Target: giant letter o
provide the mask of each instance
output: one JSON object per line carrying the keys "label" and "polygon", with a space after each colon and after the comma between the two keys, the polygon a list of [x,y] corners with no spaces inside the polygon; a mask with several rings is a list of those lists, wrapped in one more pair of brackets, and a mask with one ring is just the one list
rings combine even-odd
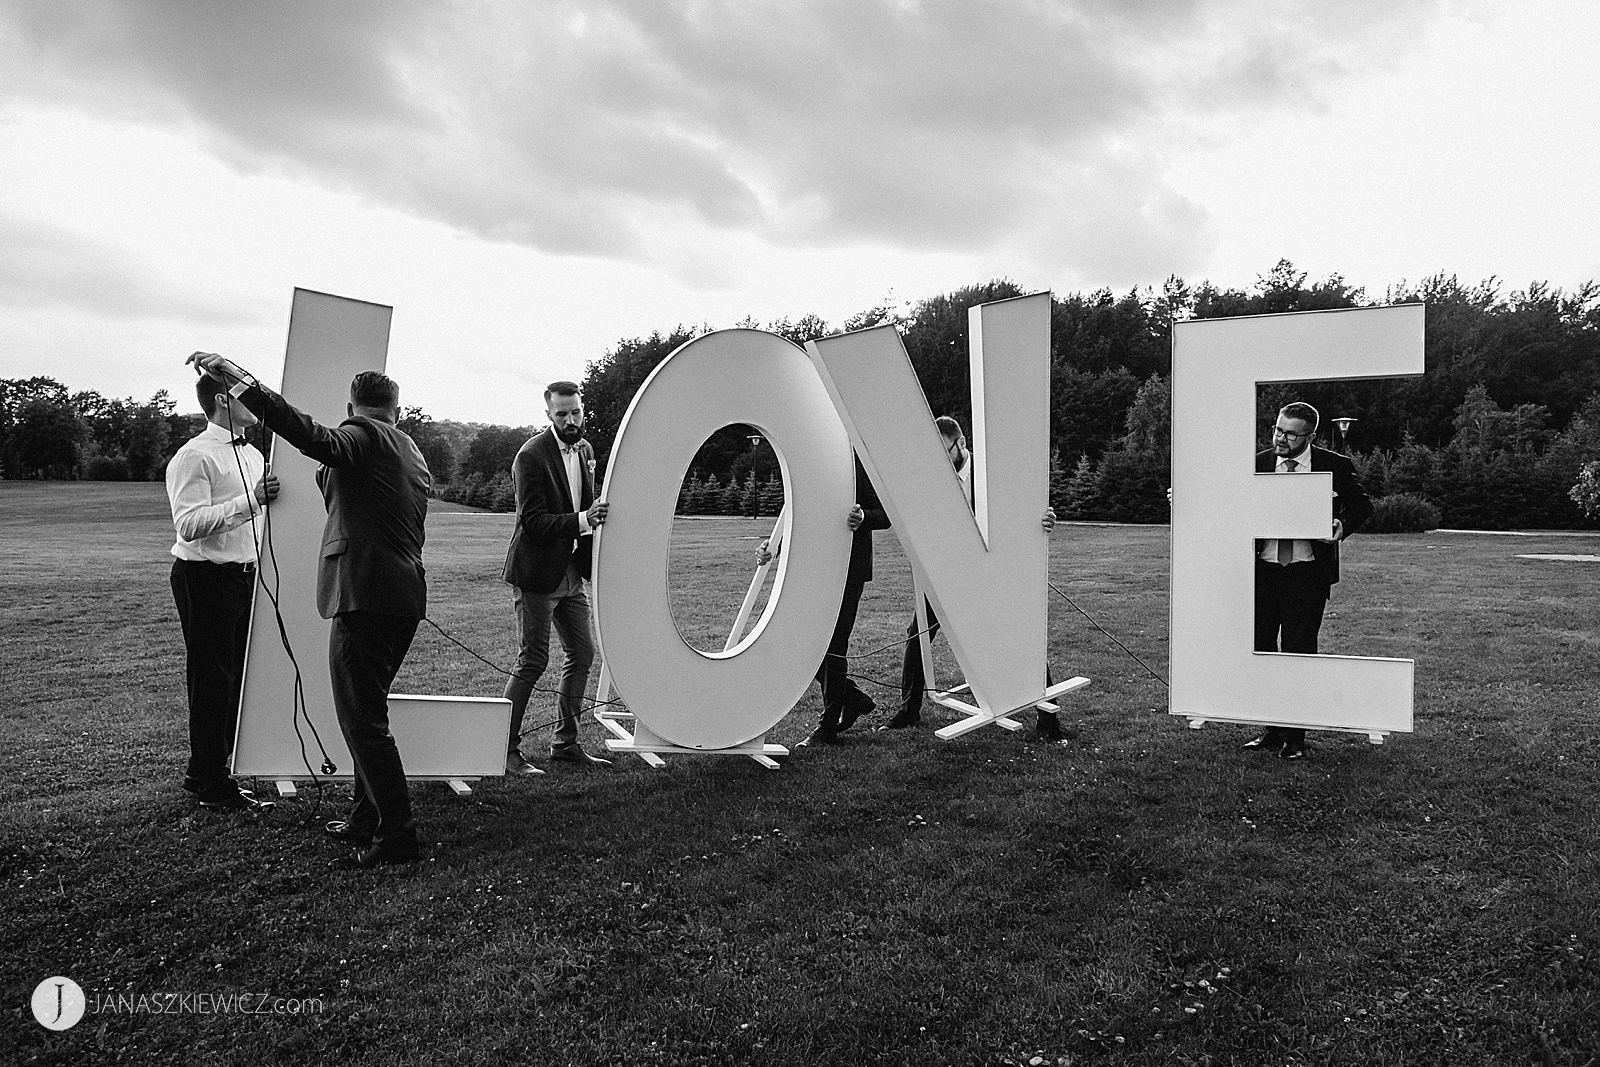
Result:
{"label": "giant letter o", "polygon": [[[845,519],[853,503],[853,459],[847,433],[806,353],[782,338],[760,331],[742,329],[713,332],[679,347],[649,375],[631,402],[613,446],[601,497],[611,504],[607,521],[596,534],[593,603],[600,648],[619,693],[640,723],[674,745],[707,750],[733,747],[763,735],[799,702],[824,656],[841,600],[851,538]],[[702,444],[715,431],[735,422],[756,426],[772,444],[780,461],[788,505],[777,579],[766,610],[749,635],[730,651],[709,654],[690,647],[679,635],[668,604],[668,548],[682,477]]]}

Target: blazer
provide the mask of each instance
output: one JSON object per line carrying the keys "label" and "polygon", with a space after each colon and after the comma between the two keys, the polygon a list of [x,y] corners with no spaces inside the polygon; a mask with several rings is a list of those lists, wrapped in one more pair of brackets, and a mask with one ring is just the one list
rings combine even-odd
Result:
{"label": "blazer", "polygon": [[[1333,474],[1333,517],[1343,523],[1341,540],[1358,531],[1371,515],[1372,506],[1365,490],[1357,478],[1352,460],[1338,453],[1312,445],[1310,459],[1310,470],[1328,472]],[[1324,584],[1330,587],[1339,581],[1339,543],[1312,540],[1316,572]],[[1276,470],[1277,456],[1271,448],[1256,454],[1256,473],[1271,473]],[[1254,550],[1258,556],[1265,542],[1257,538]]]}
{"label": "blazer", "polygon": [[352,416],[333,429],[321,425],[270,390],[259,386],[244,392],[239,398],[266,426],[303,454],[323,464],[315,476],[327,510],[317,571],[317,606],[322,618],[360,611],[416,619],[426,618],[426,580],[422,558],[431,474],[413,439],[392,424],[364,416]]}
{"label": "blazer", "polygon": [[587,510],[594,502],[594,452],[588,440],[579,440],[581,483],[580,499],[573,502],[558,438],[548,427],[529,439],[519,450],[511,466],[517,516],[503,570],[503,581],[533,593],[547,594],[555,590],[564,577],[570,563],[585,580],[591,576],[594,536],[580,536],[579,512]]}
{"label": "blazer", "polygon": [[891,522],[858,457],[855,464],[856,503],[862,508],[865,515],[864,520],[853,533],[851,551],[845,584],[865,584],[873,579],[873,554],[872,531],[891,527]]}

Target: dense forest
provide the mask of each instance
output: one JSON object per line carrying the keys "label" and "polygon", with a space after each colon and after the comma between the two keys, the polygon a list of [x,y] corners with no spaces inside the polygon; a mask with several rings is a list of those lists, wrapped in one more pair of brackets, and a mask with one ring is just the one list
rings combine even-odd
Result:
{"label": "dense forest", "polygon": [[[1260,389],[1261,426],[1288,399],[1305,399],[1324,413],[1320,442],[1354,456],[1371,492],[1421,511],[1424,525],[1560,528],[1595,526],[1570,493],[1588,463],[1600,458],[1600,285],[1591,282],[1570,293],[1538,282],[1507,294],[1496,278],[1469,285],[1447,274],[1393,285],[1378,299],[1334,276],[1312,283],[1288,261],[1281,261],[1248,291],[1170,278],[1158,289],[1070,294],[1052,298],[1051,385],[1052,502],[1065,517],[1114,521],[1165,521],[1171,328],[1173,321],[1416,302],[1426,305],[1426,373],[1420,378],[1276,385]],[[0,468],[7,478],[159,479],[167,457],[198,427],[200,415],[180,415],[164,391],[145,402],[71,391],[49,378],[0,381]],[[796,342],[888,322],[897,326],[932,409],[970,426],[966,309],[1024,292],[1008,280],[993,280],[897,308],[870,308],[834,326],[810,314],[759,326]],[[402,420],[426,454],[443,496],[486,507],[510,508],[509,459],[533,429],[435,421],[413,406]],[[687,513],[773,513],[783,500],[775,453],[746,427],[730,426],[712,436],[687,470],[679,507]],[[601,467],[629,402],[648,373],[677,347],[712,328],[682,326],[623,341],[587,366],[582,386]],[[1351,419],[1342,435],[1332,420]]]}

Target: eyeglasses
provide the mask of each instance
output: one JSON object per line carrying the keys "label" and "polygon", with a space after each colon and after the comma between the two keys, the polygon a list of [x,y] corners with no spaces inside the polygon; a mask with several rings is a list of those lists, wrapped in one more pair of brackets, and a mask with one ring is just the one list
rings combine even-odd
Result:
{"label": "eyeglasses", "polygon": [[1275,426],[1272,433],[1276,437],[1283,437],[1289,439],[1296,439],[1310,437],[1314,431],[1302,432],[1296,432],[1287,430],[1281,427]]}

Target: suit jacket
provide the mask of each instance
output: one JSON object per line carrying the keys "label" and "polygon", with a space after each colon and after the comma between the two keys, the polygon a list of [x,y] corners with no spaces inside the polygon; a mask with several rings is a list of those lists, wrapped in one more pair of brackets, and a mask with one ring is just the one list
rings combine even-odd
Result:
{"label": "suit jacket", "polygon": [[[1313,446],[1310,451],[1310,470],[1333,473],[1333,517],[1343,523],[1341,540],[1358,531],[1371,515],[1372,506],[1364,488],[1356,477],[1354,465],[1349,458],[1332,451]],[[1339,581],[1339,543],[1313,540],[1314,564],[1320,579],[1329,587]],[[1276,470],[1277,456],[1271,448],[1257,453],[1255,469],[1259,473],[1270,473]],[[1265,540],[1258,539],[1255,543],[1256,555],[1261,552]]]}
{"label": "suit jacket", "polygon": [[260,387],[245,391],[239,399],[272,430],[300,452],[323,464],[316,476],[327,510],[317,574],[317,604],[322,618],[359,611],[417,619],[426,617],[426,581],[422,557],[431,474],[413,439],[390,423],[355,415],[332,429],[323,426],[270,390]]}
{"label": "suit jacket", "polygon": [[865,584],[873,579],[873,554],[872,531],[891,527],[891,522],[858,457],[855,462],[856,501],[865,513],[864,521],[853,533],[851,552],[847,573],[846,584]]}
{"label": "suit jacket", "polygon": [[503,571],[503,581],[533,593],[548,594],[561,583],[570,562],[583,579],[591,576],[593,536],[580,536],[579,512],[587,510],[594,501],[593,448],[586,439],[579,442],[581,489],[579,501],[573,501],[558,437],[548,427],[526,441],[511,465],[516,507],[516,524],[512,534]]}

